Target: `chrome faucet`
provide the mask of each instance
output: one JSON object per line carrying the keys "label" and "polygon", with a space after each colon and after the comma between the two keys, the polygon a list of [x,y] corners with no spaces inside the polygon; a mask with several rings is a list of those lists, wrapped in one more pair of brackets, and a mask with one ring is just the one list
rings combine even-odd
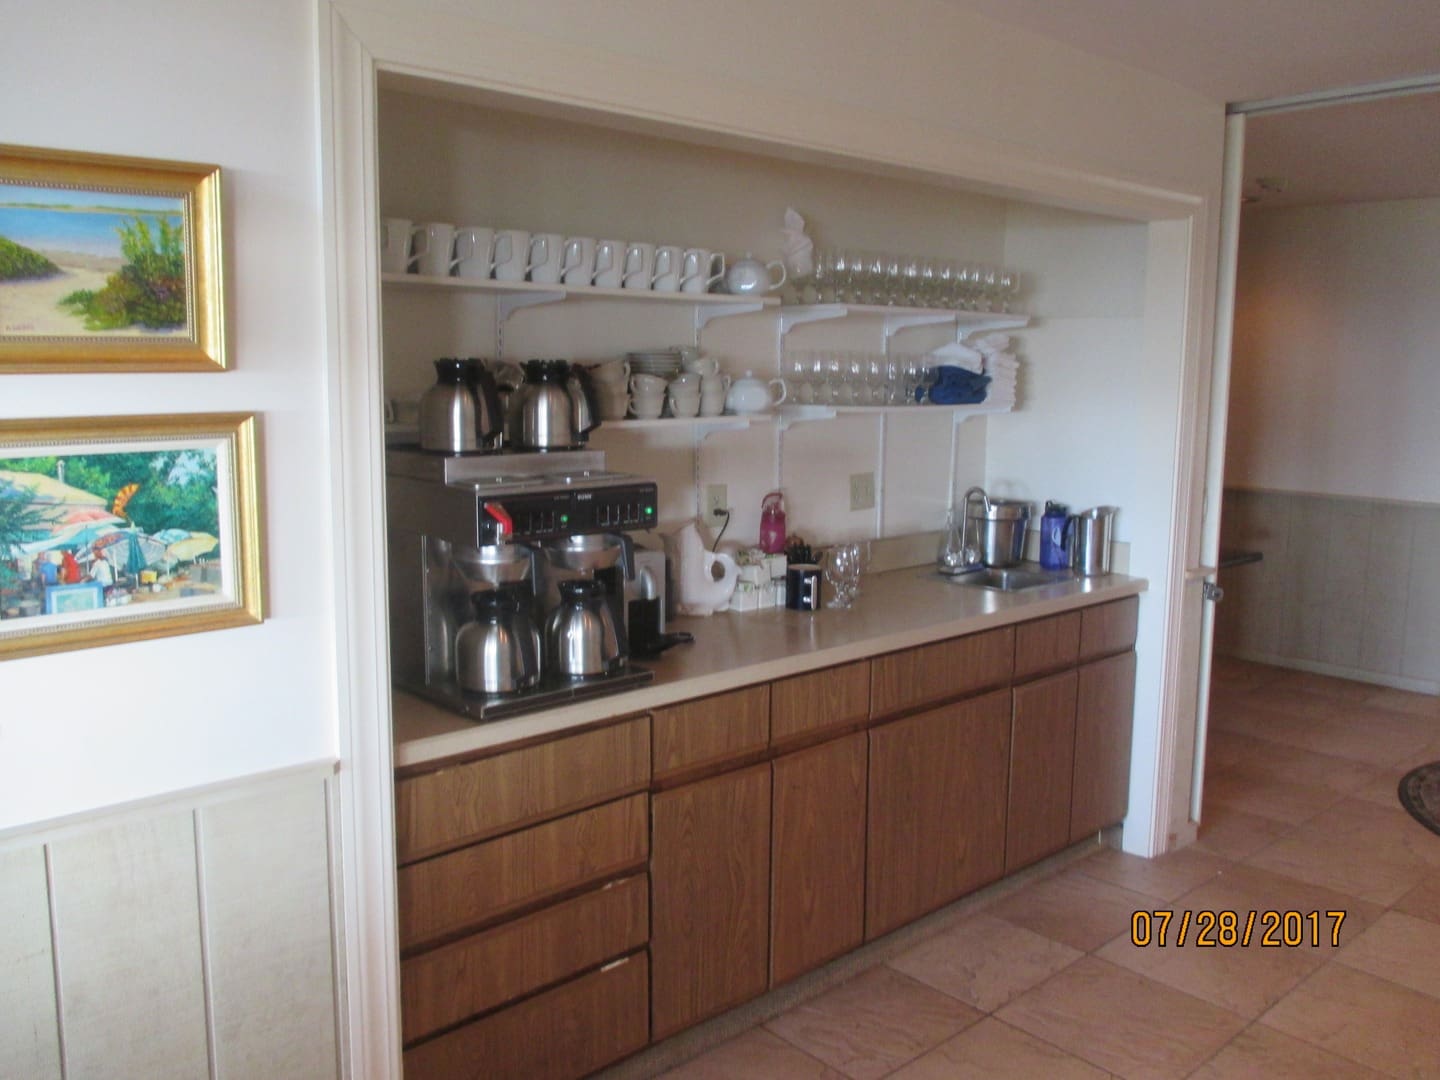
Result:
{"label": "chrome faucet", "polygon": [[988,512],[991,504],[987,494],[981,487],[975,486],[967,490],[959,504],[950,510],[945,533],[942,537],[937,558],[938,569],[944,574],[958,575],[984,569],[983,555],[977,536],[972,539],[967,510],[972,498],[978,496]]}

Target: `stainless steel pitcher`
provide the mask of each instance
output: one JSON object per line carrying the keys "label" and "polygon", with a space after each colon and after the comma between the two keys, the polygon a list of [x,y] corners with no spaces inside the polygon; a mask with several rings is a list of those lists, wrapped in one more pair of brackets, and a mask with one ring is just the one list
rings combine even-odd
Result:
{"label": "stainless steel pitcher", "polygon": [[1081,576],[1093,576],[1111,573],[1111,553],[1114,517],[1120,509],[1112,506],[1100,506],[1071,516],[1066,525],[1068,546],[1073,553],[1073,567]]}

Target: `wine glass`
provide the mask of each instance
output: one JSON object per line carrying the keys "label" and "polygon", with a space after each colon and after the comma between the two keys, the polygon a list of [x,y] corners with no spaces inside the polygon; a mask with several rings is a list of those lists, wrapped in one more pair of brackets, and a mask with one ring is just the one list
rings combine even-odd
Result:
{"label": "wine glass", "polygon": [[1006,313],[1010,313],[1017,302],[1021,289],[1021,276],[1017,271],[1002,270],[999,281],[1000,293],[1002,301],[1001,310]]}

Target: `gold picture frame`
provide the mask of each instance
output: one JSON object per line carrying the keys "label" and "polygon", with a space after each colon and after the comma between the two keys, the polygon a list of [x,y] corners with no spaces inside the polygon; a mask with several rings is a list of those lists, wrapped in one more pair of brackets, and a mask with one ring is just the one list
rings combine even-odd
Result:
{"label": "gold picture frame", "polygon": [[220,168],[210,165],[0,145],[0,373],[216,371],[227,367],[224,326]]}
{"label": "gold picture frame", "polygon": [[0,420],[0,660],[254,624],[264,621],[259,480],[256,468],[257,417],[249,412],[168,416]]}

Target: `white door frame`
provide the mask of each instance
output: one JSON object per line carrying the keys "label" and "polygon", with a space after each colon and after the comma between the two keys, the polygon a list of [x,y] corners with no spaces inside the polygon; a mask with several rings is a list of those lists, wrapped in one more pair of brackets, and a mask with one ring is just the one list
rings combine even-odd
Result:
{"label": "white door frame", "polygon": [[641,124],[685,127],[718,138],[781,145],[831,159],[840,155],[933,176],[960,176],[999,193],[1151,221],[1153,265],[1147,270],[1147,296],[1165,311],[1165,326],[1146,327],[1147,344],[1174,360],[1173,413],[1173,468],[1161,484],[1172,493],[1168,513],[1173,539],[1162,580],[1151,580],[1151,597],[1162,600],[1153,627],[1164,644],[1156,700],[1147,704],[1147,751],[1131,782],[1136,838],[1126,846],[1150,855],[1165,849],[1176,741],[1192,735],[1177,731],[1181,637],[1178,633],[1185,574],[1183,539],[1193,518],[1197,403],[1207,389],[1209,320],[1196,318],[1209,301],[1215,255],[1205,198],[1037,160],[1010,143],[962,137],[943,127],[896,152],[889,117],[833,102],[809,102],[802,113],[785,97],[752,92],[739,105],[710,93],[703,80],[675,79],[669,71],[640,72],[621,90],[609,90],[614,69],[632,60],[554,43],[542,85],[529,66],[535,38],[490,22],[476,32],[368,0],[318,0],[323,203],[325,207],[328,355],[333,473],[340,514],[336,571],[340,747],[341,952],[348,1076],[400,1076],[398,941],[396,930],[391,725],[386,606],[382,394],[377,227],[376,84],[381,69],[449,81],[484,92],[606,112]]}

